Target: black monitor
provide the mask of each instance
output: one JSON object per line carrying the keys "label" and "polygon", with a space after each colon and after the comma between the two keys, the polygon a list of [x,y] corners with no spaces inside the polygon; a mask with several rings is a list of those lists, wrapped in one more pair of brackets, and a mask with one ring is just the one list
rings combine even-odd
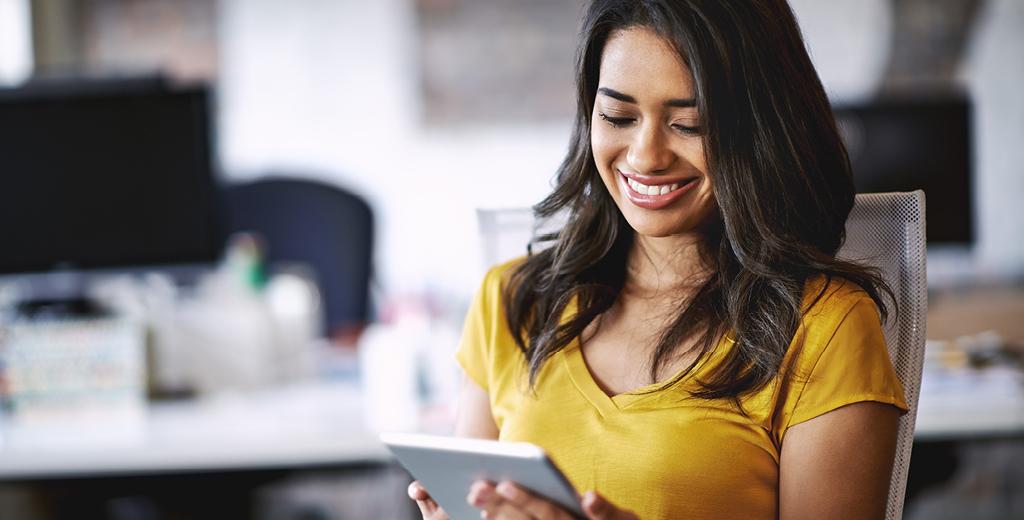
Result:
{"label": "black monitor", "polygon": [[974,238],[972,215],[970,105],[964,96],[955,96],[878,100],[865,104],[836,106],[835,114],[851,160],[857,192],[881,192],[923,190],[926,196],[927,239],[929,244],[971,244]]}
{"label": "black monitor", "polygon": [[160,84],[111,82],[98,85],[87,83],[0,91],[0,267],[0,274],[101,270],[208,263],[219,257],[223,242],[212,169],[207,90],[203,88],[170,88]]}

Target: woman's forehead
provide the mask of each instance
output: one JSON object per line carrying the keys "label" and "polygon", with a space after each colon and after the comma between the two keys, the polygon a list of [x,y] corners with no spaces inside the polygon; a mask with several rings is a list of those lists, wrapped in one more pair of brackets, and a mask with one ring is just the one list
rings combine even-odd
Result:
{"label": "woman's forehead", "polygon": [[650,101],[664,99],[693,97],[694,92],[692,74],[683,60],[671,43],[650,29],[642,27],[635,27],[612,32],[603,49],[600,68],[600,86],[609,87],[628,94],[638,99],[645,98]]}

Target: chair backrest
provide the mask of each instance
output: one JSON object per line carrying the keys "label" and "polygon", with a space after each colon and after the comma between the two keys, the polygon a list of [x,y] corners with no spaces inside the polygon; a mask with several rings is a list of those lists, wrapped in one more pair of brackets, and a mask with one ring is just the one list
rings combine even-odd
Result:
{"label": "chair backrest", "polygon": [[267,263],[300,263],[313,270],[324,301],[324,333],[331,335],[347,328],[360,326],[370,319],[369,290],[372,265],[373,233],[373,215],[370,207],[362,198],[343,189],[314,181],[290,178],[267,178],[248,183],[228,186],[225,191],[228,230],[255,232],[265,238]]}
{"label": "chair backrest", "polygon": [[908,193],[857,194],[855,205],[847,221],[845,242],[838,255],[841,258],[876,267],[893,290],[899,312],[883,326],[892,363],[903,385],[910,411],[900,419],[896,453],[887,505],[887,520],[899,520],[902,515],[906,483],[909,467],[920,386],[925,342],[927,305],[927,290],[925,240],[925,197],[922,190]]}
{"label": "chair backrest", "polygon": [[535,230],[535,220],[531,208],[504,208],[502,209],[477,209],[477,222],[479,227],[482,249],[483,267],[488,268],[503,261],[512,259],[526,254],[528,245],[533,237]]}
{"label": "chair backrest", "polygon": [[[887,504],[887,520],[901,519],[910,459],[920,386],[925,339],[927,304],[925,240],[925,199],[922,190],[909,193],[858,194],[846,226],[846,241],[837,256],[877,268],[893,290],[899,311],[883,327],[892,362],[903,386],[910,411],[900,419],[896,453]],[[478,210],[478,217],[484,249],[484,261],[487,266],[525,254],[534,230],[534,218],[529,208],[495,210]]]}

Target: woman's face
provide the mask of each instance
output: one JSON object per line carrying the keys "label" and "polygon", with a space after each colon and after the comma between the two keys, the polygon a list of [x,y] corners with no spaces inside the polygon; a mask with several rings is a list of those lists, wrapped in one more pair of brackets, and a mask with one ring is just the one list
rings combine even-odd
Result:
{"label": "woman's face", "polygon": [[692,75],[672,46],[651,30],[639,27],[613,32],[605,45],[600,65],[599,82],[591,125],[591,143],[595,162],[606,187],[631,227],[642,236],[662,237],[694,231],[715,209],[712,181],[707,172]]}

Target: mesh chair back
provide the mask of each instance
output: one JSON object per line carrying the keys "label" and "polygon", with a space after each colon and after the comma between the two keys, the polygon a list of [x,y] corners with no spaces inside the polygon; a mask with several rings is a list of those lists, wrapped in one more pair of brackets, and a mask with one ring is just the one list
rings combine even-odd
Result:
{"label": "mesh chair back", "polygon": [[[894,293],[898,309],[883,326],[892,363],[903,386],[910,411],[900,418],[896,453],[887,504],[887,520],[901,519],[916,416],[924,351],[927,302],[925,251],[925,199],[922,190],[909,193],[858,194],[846,226],[846,239],[837,256],[877,268]],[[484,248],[485,265],[490,265],[525,254],[535,228],[532,212],[527,208],[494,210],[478,210],[478,216]]]}
{"label": "mesh chair back", "polygon": [[909,193],[858,194],[846,226],[846,240],[838,255],[843,259],[852,260],[878,268],[893,290],[897,303],[898,313],[883,325],[885,335],[893,365],[903,385],[910,411],[900,419],[896,453],[887,505],[887,520],[901,519],[910,459],[920,386],[925,339],[927,302],[925,239],[925,198],[922,190]]}

